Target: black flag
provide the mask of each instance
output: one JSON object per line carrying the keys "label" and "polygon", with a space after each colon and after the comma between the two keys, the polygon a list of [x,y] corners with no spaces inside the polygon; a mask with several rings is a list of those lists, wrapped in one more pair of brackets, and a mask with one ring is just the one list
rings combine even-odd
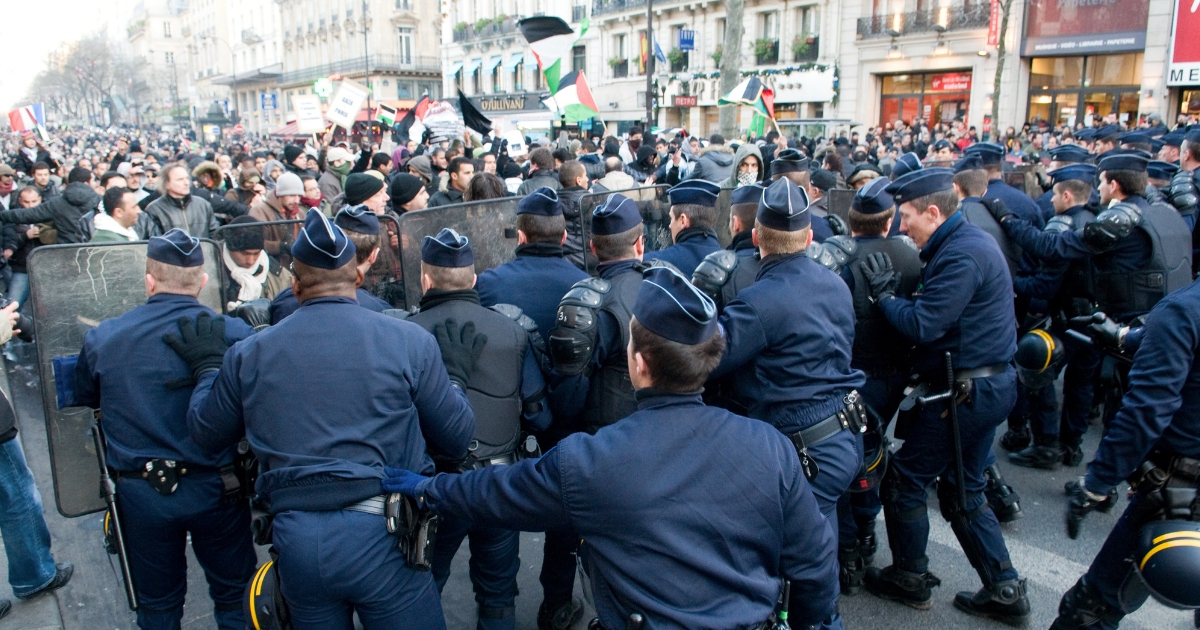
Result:
{"label": "black flag", "polygon": [[492,125],[490,119],[486,118],[468,99],[459,89],[459,105],[464,124],[469,128],[479,133],[485,137],[492,132]]}
{"label": "black flag", "polygon": [[419,119],[423,118],[430,104],[429,97],[426,92],[422,97],[405,115],[402,119],[396,122],[393,127],[393,131],[396,135],[399,143],[404,144],[409,140],[409,132],[414,123]]}

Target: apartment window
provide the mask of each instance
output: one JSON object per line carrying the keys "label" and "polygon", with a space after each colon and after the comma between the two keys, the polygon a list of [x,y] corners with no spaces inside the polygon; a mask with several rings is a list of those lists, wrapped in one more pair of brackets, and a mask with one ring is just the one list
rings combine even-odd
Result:
{"label": "apartment window", "polygon": [[169,65],[174,64],[174,57],[173,52],[165,52],[164,54],[165,62]]}
{"label": "apartment window", "polygon": [[397,81],[397,98],[406,100],[413,99],[412,89],[412,85],[410,82],[402,81]]}
{"label": "apartment window", "polygon": [[615,38],[615,45],[616,57],[623,59],[627,59],[628,57],[626,47],[626,34],[618,34]]}
{"label": "apartment window", "polygon": [[482,60],[477,59],[472,62],[473,69],[472,73],[473,89],[472,94],[480,94],[483,92],[482,85],[482,74],[481,69]]}
{"label": "apartment window", "polygon": [[504,92],[502,85],[502,71],[498,62],[490,72],[492,85],[492,92],[498,94]]}
{"label": "apartment window", "polygon": [[779,39],[779,17],[778,12],[774,11],[760,13],[760,37],[767,39]]}
{"label": "apartment window", "polygon": [[172,38],[172,31],[170,22],[163,21],[163,34],[165,38]]}
{"label": "apartment window", "polygon": [[807,37],[814,37],[819,36],[820,28],[820,8],[814,4],[810,6],[802,7],[798,12],[798,17],[797,32]]}
{"label": "apartment window", "polygon": [[572,50],[572,70],[577,71],[584,71],[586,64],[586,46],[575,46]]}
{"label": "apartment window", "polygon": [[715,39],[718,46],[723,45],[726,29],[726,21],[723,17],[716,20],[716,28]]}
{"label": "apartment window", "polygon": [[412,10],[412,4],[411,0],[395,0],[395,8],[399,10]]}
{"label": "apartment window", "polygon": [[412,63],[412,47],[413,29],[410,27],[398,27],[399,49],[399,62],[406,65]]}

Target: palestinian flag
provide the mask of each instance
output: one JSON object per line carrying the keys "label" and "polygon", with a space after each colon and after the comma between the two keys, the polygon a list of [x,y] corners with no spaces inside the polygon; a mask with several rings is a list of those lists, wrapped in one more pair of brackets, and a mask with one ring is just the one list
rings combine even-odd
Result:
{"label": "palestinian flag", "polygon": [[390,127],[395,124],[397,111],[396,109],[385,104],[379,103],[376,115],[376,120]]}
{"label": "palestinian flag", "polygon": [[398,138],[398,142],[405,143],[410,139],[410,131],[415,124],[424,119],[426,112],[431,104],[427,92],[406,114],[402,119],[393,125],[393,131]]}
{"label": "palestinian flag", "polygon": [[554,95],[559,89],[560,79],[564,65],[569,59],[573,46],[587,31],[589,23],[586,17],[582,23],[581,30],[578,34],[561,18],[550,16],[539,16],[521,20],[518,25],[538,63],[540,71],[544,74],[550,93]]}
{"label": "palestinian flag", "polygon": [[547,106],[558,111],[568,123],[586,120],[598,115],[599,111],[582,71],[574,71],[562,77],[559,84],[559,90],[552,96],[543,101]]}
{"label": "palestinian flag", "polygon": [[774,91],[768,87],[755,75],[740,83],[727,95],[718,99],[718,106],[739,105],[747,105],[764,117],[774,119]]}

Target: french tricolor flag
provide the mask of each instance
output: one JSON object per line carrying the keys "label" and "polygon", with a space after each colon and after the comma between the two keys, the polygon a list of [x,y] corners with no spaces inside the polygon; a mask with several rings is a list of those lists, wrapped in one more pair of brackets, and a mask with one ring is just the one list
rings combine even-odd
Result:
{"label": "french tricolor flag", "polygon": [[8,113],[8,117],[9,123],[13,131],[20,132],[29,132],[34,131],[37,126],[45,127],[45,120],[44,107],[42,103],[38,103],[19,108]]}

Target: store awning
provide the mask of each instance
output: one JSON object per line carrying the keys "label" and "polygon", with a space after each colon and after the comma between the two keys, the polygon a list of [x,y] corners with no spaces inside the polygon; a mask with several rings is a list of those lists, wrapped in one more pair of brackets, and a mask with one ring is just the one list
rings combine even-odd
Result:
{"label": "store awning", "polygon": [[274,137],[279,137],[283,138],[292,137],[299,135],[297,122],[293,121],[271,132],[270,135]]}
{"label": "store awning", "polygon": [[495,69],[501,63],[502,59],[501,55],[496,55],[491,57],[485,69],[487,73],[492,73]]}
{"label": "store awning", "polygon": [[504,66],[504,70],[510,71],[517,67],[521,63],[523,59],[523,53],[516,53],[511,56]]}
{"label": "store awning", "polygon": [[457,61],[452,64],[450,71],[450,75],[454,75],[458,73],[462,69],[463,65],[462,61]]}
{"label": "store awning", "polygon": [[481,65],[481,58],[476,58],[469,61],[464,68],[464,75],[469,76],[473,75],[478,69]]}

